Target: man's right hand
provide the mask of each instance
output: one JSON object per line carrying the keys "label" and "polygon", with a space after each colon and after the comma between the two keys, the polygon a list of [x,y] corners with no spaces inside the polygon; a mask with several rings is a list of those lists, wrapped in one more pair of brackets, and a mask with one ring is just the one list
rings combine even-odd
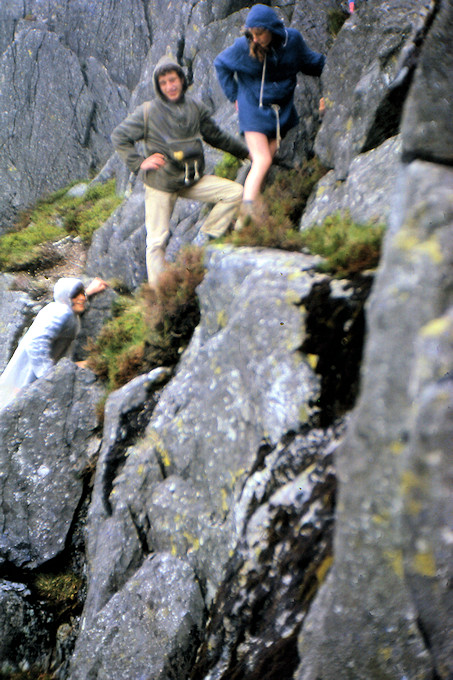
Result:
{"label": "man's right hand", "polygon": [[145,171],[148,170],[155,170],[161,167],[165,164],[166,160],[164,155],[160,153],[155,153],[145,159],[141,164],[140,168]]}

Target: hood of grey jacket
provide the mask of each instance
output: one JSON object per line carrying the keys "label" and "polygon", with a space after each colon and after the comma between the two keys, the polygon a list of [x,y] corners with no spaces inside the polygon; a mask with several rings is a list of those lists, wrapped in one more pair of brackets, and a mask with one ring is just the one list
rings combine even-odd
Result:
{"label": "hood of grey jacket", "polygon": [[72,299],[79,289],[84,292],[84,287],[83,283],[80,279],[72,277],[63,277],[57,281],[54,287],[54,298],[55,302],[59,302],[65,304],[72,309]]}
{"label": "hood of grey jacket", "polygon": [[153,82],[155,93],[162,101],[167,102],[166,98],[161,91],[158,81],[159,76],[170,71],[176,71],[182,80],[183,82],[183,96],[188,88],[187,78],[182,68],[171,55],[164,55],[157,63],[153,73]]}

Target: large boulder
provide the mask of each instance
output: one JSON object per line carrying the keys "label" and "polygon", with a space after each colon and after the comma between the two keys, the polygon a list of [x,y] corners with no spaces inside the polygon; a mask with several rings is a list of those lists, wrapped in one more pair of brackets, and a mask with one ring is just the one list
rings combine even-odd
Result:
{"label": "large boulder", "polygon": [[322,77],[323,89],[326,105],[325,117],[316,139],[315,150],[324,166],[334,169],[336,179],[344,180],[347,176],[351,162],[358,153],[370,150],[398,132],[403,106],[419,44],[419,36],[428,25],[433,7],[429,0],[415,0],[409,4],[404,0],[394,0],[386,3],[365,2],[345,23],[329,53]]}
{"label": "large boulder", "polygon": [[[307,436],[284,454],[278,445],[287,433],[307,430],[318,420],[321,380],[314,368],[318,359],[301,351],[308,323],[310,299],[318,285],[329,287],[329,278],[313,271],[320,258],[274,251],[212,247],[207,250],[206,261],[208,272],[199,289],[201,321],[173,379],[164,388],[142,437],[131,443],[122,440],[124,416],[119,419],[124,396],[112,396],[106,411],[106,438],[98,464],[88,525],[89,581],[81,634],[73,661],[73,678],[89,678],[84,656],[94,657],[91,640],[104,641],[104,658],[115,658],[106,637],[106,616],[111,626],[124,630],[113,606],[136,581],[137,572],[152,554],[158,558],[170,553],[191,568],[200,584],[207,607],[216,600],[230,558],[249,524],[251,533],[237,553],[237,564],[250,552],[242,578],[253,588],[253,559],[260,522],[266,520],[270,537],[285,515],[293,528],[293,541],[281,536],[281,545],[263,566],[263,576],[274,572],[278,555],[287,554],[287,564],[311,553],[320,581],[329,554],[334,484],[329,456],[322,453],[332,435]],[[294,589],[274,585],[282,617],[289,615],[288,642],[292,645],[318,578],[314,575],[298,605],[299,615],[290,615]],[[246,607],[242,623],[230,637],[233,650],[242,632],[254,626],[253,617]],[[266,646],[258,642],[253,647],[256,658],[266,659]],[[332,304],[344,305],[339,288],[332,292]],[[148,380],[140,377],[133,391],[143,392]],[[297,545],[302,525],[308,542]],[[216,658],[209,654],[202,663],[216,664]],[[222,631],[213,632],[216,650]],[[105,670],[106,678],[115,678],[114,670]],[[181,666],[174,677],[187,677]],[[237,596],[246,598],[247,585]],[[252,521],[258,503],[263,506]],[[225,611],[225,624],[228,628],[229,611]],[[264,537],[260,550],[267,552]]]}
{"label": "large boulder", "polygon": [[83,474],[89,465],[98,446],[96,435],[97,426],[96,405],[103,391],[94,384],[95,377],[90,371],[79,368],[68,359],[64,359],[43,378],[36,381],[22,391],[0,414],[1,497],[0,512],[2,531],[0,539],[0,563],[31,569],[50,560],[62,552],[82,495],[84,485]]}
{"label": "large boulder", "polygon": [[204,617],[203,602],[199,586],[190,567],[168,553],[149,556],[126,584],[111,599],[96,617],[94,631],[83,630],[79,637],[70,673],[71,680],[86,680],[93,677],[138,680],[145,678],[179,678],[188,677],[196,652]]}

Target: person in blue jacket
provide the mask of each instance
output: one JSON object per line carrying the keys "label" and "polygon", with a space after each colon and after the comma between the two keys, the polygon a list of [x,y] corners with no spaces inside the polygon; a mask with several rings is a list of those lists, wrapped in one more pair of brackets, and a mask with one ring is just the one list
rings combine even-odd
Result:
{"label": "person in blue jacket", "polygon": [[274,10],[266,5],[258,4],[252,7],[247,16],[245,26],[245,35],[235,40],[234,44],[223,51],[215,58],[214,64],[220,84],[227,98],[236,104],[241,132],[244,136],[252,159],[252,164],[244,185],[243,201],[246,206],[251,207],[261,188],[262,183],[271,165],[281,139],[299,121],[293,101],[298,72],[320,77],[325,61],[324,55],[311,50],[306,44],[301,34],[296,29],[286,28]]}

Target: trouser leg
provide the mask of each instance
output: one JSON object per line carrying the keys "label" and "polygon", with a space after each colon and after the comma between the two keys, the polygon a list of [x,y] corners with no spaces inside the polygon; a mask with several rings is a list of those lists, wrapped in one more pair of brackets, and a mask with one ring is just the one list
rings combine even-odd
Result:
{"label": "trouser leg", "polygon": [[155,287],[157,283],[158,278],[164,267],[164,254],[170,231],[170,219],[177,196],[177,194],[164,192],[145,186],[145,214],[146,236],[146,263],[149,286]]}
{"label": "trouser leg", "polygon": [[243,188],[239,183],[227,179],[209,175],[205,175],[197,183],[190,187],[178,193],[182,197],[206,202],[216,203],[201,229],[201,231],[215,238],[222,236],[227,230],[231,223],[237,215],[241,203]]}

